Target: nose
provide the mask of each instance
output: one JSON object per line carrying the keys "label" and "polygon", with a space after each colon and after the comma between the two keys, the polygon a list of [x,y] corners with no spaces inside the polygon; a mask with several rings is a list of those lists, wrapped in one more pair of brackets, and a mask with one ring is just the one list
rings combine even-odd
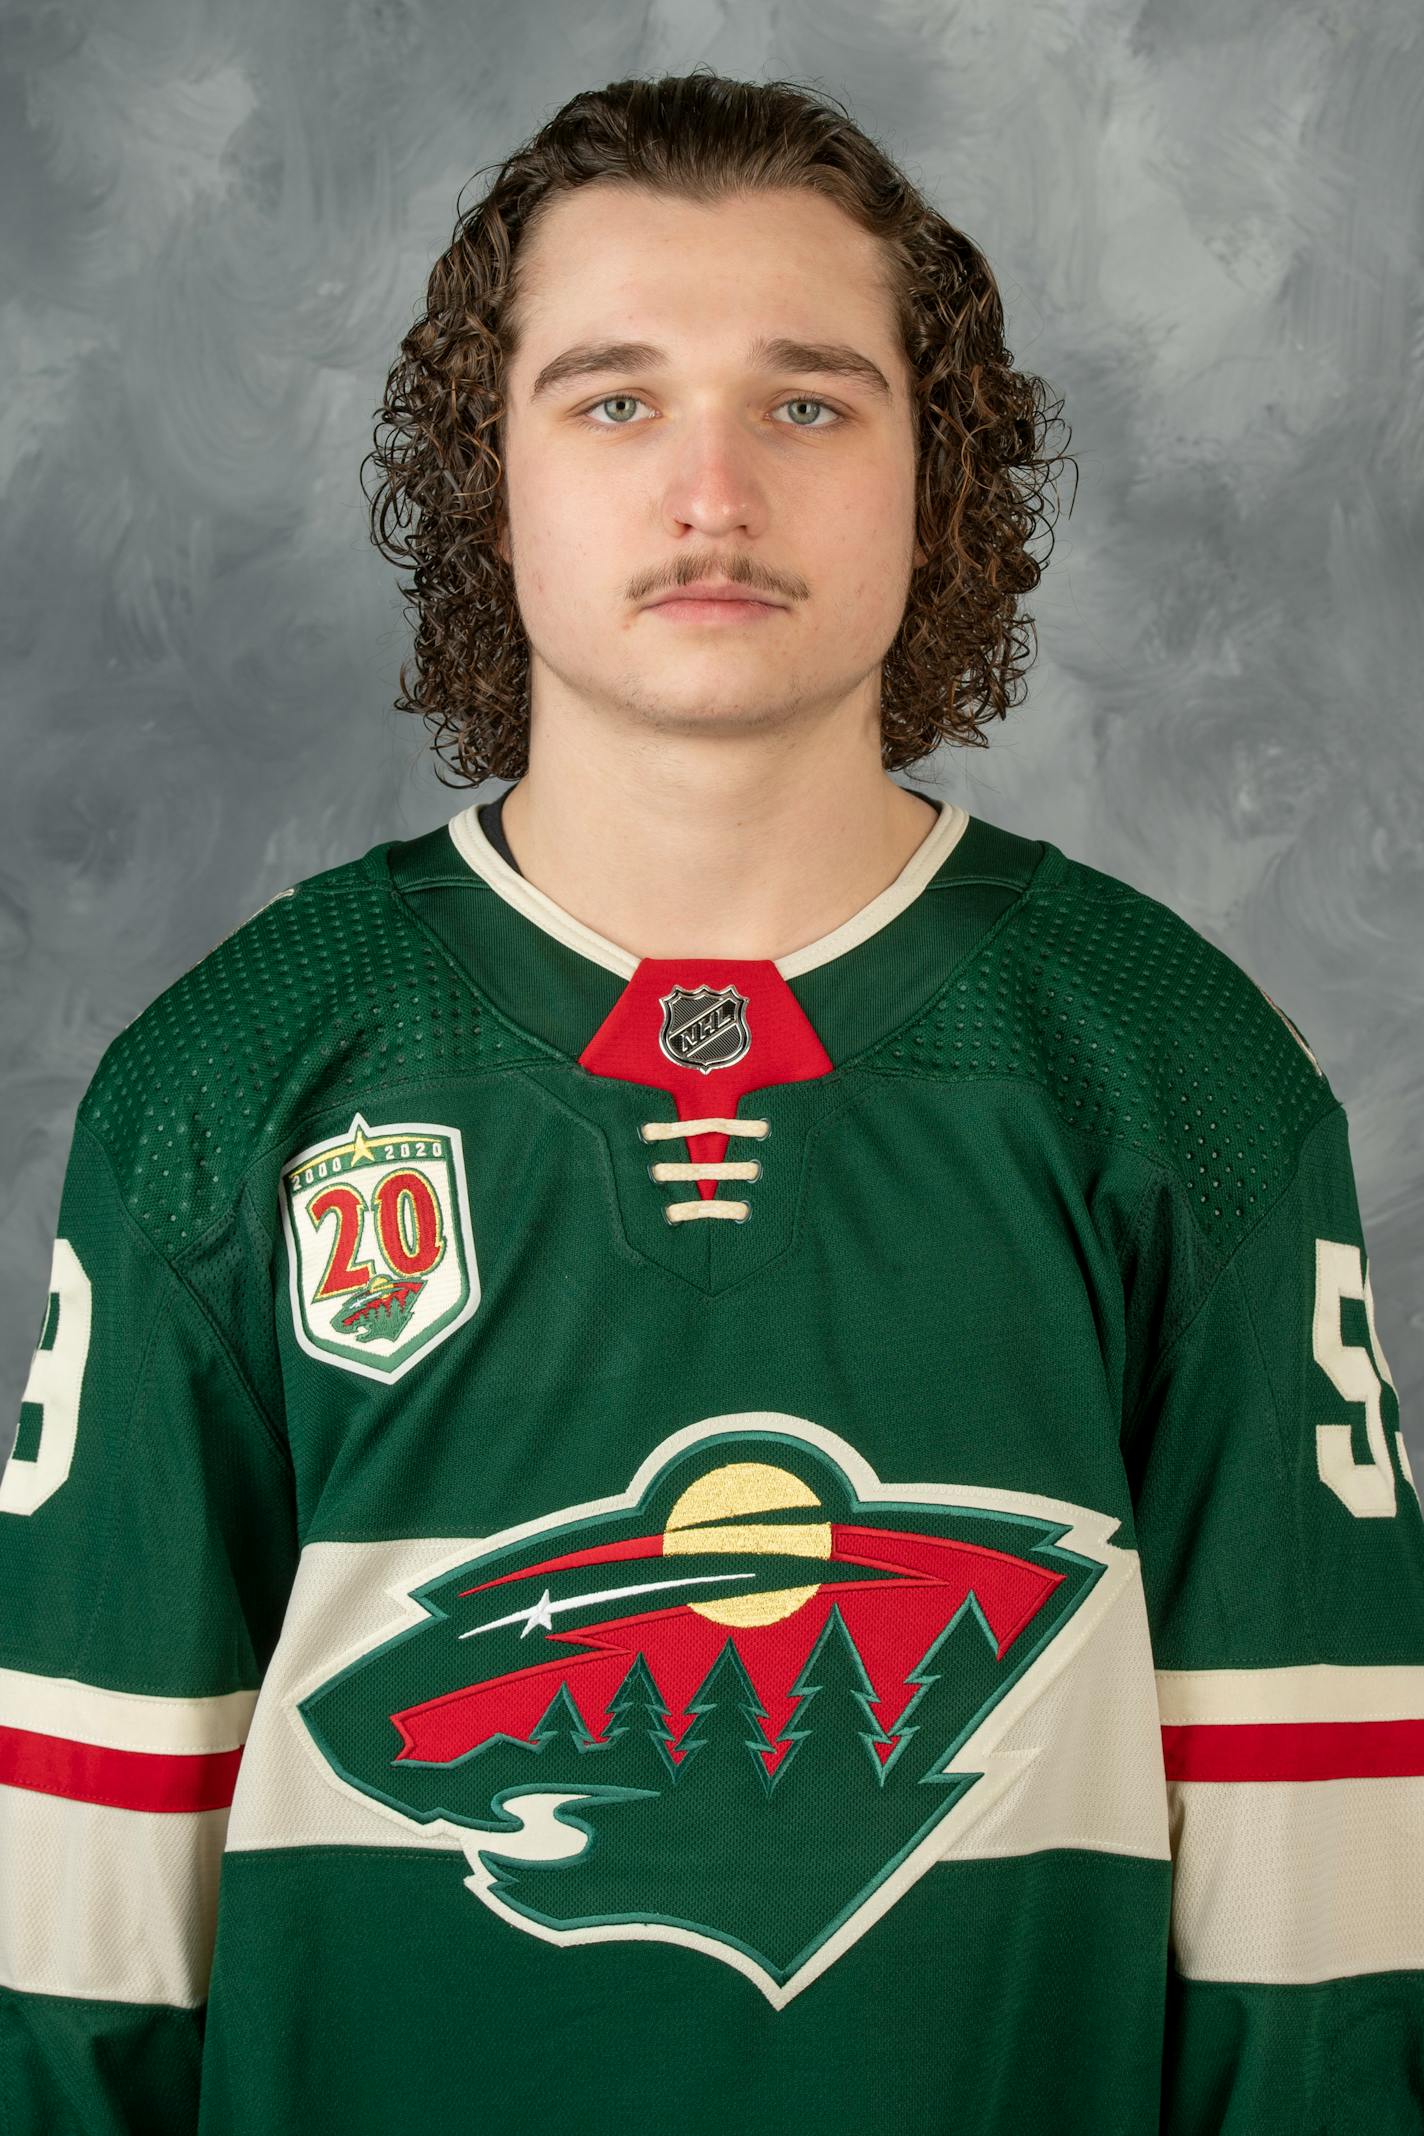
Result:
{"label": "nose", "polygon": [[669,532],[687,527],[716,538],[739,532],[751,537],[765,531],[768,503],[764,484],[756,465],[756,441],[748,436],[740,419],[730,414],[710,412],[689,420],[671,446],[662,499],[664,519]]}

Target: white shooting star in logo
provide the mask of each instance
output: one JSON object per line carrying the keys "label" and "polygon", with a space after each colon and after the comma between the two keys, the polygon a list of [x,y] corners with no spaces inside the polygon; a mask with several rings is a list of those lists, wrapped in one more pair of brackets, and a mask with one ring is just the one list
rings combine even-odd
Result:
{"label": "white shooting star in logo", "polygon": [[662,1590],[705,1584],[719,1584],[756,1577],[751,1571],[713,1575],[693,1576],[621,1587],[584,1594],[556,1602],[552,1600],[547,1586],[538,1602],[459,1634],[462,1639],[500,1627],[523,1621],[522,1637],[526,1637],[536,1626],[551,1630],[553,1613]]}

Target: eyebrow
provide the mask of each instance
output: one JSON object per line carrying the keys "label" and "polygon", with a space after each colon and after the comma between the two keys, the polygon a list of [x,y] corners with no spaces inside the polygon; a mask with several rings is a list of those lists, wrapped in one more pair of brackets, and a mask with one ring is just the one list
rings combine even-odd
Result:
{"label": "eyebrow", "polygon": [[[792,371],[842,377],[859,383],[883,398],[893,399],[892,387],[882,371],[869,357],[843,343],[809,343],[783,337],[762,337],[753,342],[748,353],[748,364],[766,370]],[[669,360],[665,351],[648,343],[627,341],[577,343],[542,367],[532,384],[530,401],[550,393],[572,379],[597,374],[655,369]]]}

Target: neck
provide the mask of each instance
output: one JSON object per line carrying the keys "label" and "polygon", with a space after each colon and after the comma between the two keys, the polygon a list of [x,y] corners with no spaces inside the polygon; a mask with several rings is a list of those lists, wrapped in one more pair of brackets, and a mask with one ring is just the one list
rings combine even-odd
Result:
{"label": "neck", "polygon": [[506,797],[501,821],[522,874],[567,912],[634,955],[665,958],[696,954],[768,960],[787,955],[845,923],[893,882],[938,821],[934,806],[898,785],[879,764],[877,727],[856,747],[799,749],[793,761],[772,761],[765,747],[735,753],[731,745],[688,751],[609,748],[606,731],[595,738],[573,722],[531,727],[530,769]]}

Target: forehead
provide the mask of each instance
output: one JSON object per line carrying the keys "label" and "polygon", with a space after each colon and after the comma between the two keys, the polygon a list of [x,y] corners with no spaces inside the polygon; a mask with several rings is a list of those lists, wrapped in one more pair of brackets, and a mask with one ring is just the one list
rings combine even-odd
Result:
{"label": "forehead", "polygon": [[876,354],[895,354],[898,342],[885,253],[879,243],[834,202],[806,188],[779,188],[700,203],[628,183],[601,180],[551,199],[522,241],[519,257],[519,366],[544,360],[555,337],[640,337],[672,345],[681,337],[742,348],[750,327],[809,338],[847,338],[848,328],[877,342]]}

